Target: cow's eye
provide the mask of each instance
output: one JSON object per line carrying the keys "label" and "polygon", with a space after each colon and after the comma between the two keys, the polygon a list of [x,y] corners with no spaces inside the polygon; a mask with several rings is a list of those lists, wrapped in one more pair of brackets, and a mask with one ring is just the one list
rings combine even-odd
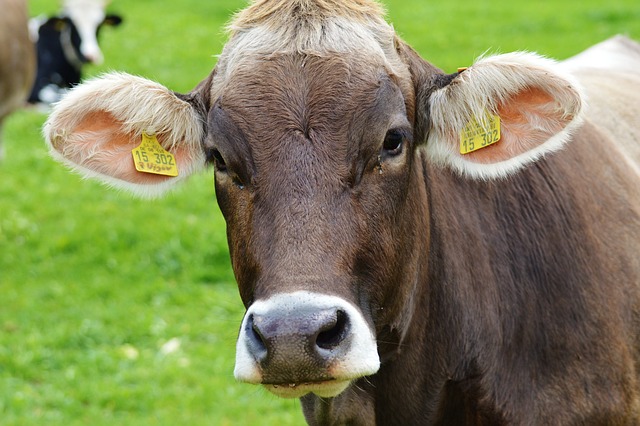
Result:
{"label": "cow's eye", "polygon": [[213,161],[215,169],[220,172],[226,172],[227,170],[227,166],[224,159],[221,154],[219,150],[215,149],[213,149],[208,153],[210,158],[208,160]]}
{"label": "cow's eye", "polygon": [[391,156],[395,156],[401,153],[403,145],[404,138],[404,134],[401,130],[397,129],[392,129],[387,132],[383,144],[383,149],[387,155]]}

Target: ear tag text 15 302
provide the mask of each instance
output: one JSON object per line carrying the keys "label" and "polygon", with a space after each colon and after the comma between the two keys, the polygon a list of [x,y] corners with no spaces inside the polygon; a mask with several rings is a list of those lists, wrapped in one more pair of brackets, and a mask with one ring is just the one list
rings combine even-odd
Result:
{"label": "ear tag text 15 302", "polygon": [[179,175],[176,162],[174,155],[162,147],[159,143],[155,135],[149,135],[143,132],[141,144],[132,150],[133,159],[137,171],[147,173],[170,176],[174,177]]}
{"label": "ear tag text 15 302", "polygon": [[494,144],[499,141],[501,137],[500,124],[500,117],[496,115],[486,112],[483,118],[479,120],[475,117],[468,122],[460,133],[460,154],[467,154]]}

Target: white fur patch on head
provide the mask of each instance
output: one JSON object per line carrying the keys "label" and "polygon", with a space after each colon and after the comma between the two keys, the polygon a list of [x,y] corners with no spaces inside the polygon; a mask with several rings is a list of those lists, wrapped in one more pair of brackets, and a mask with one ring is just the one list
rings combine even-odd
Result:
{"label": "white fur patch on head", "polygon": [[[82,84],[73,89],[55,106],[43,129],[44,135],[53,157],[63,162],[88,177],[94,177],[112,186],[123,188],[143,196],[157,195],[181,180],[204,167],[205,162],[202,144],[204,137],[204,118],[187,102],[178,98],[175,94],[160,84],[138,77],[122,73],[110,73]],[[142,132],[157,135],[162,146],[175,155],[180,173],[178,177],[168,178],[136,172],[130,151],[140,144]]]}
{"label": "white fur patch on head", "polygon": [[301,28],[293,25],[280,27],[265,25],[256,26],[234,34],[223,51],[222,55],[231,65],[242,56],[269,55],[287,53],[298,53],[322,56],[327,53],[336,53],[371,51],[383,56],[385,50],[383,45],[393,46],[393,37],[394,33],[391,27],[382,20],[356,21],[340,16],[326,17],[318,26],[307,23],[307,28]]}
{"label": "white fur patch on head", "polygon": [[108,1],[104,0],[65,0],[63,3],[63,13],[71,19],[75,25],[79,33],[81,42],[80,49],[81,53],[92,63],[99,64],[103,62],[103,56],[97,40],[97,29],[105,18],[105,12]]}
{"label": "white fur patch on head", "polygon": [[273,55],[288,54],[301,54],[315,56],[322,56],[336,53],[341,55],[357,53],[383,65],[392,73],[401,75],[406,71],[397,54],[394,43],[395,33],[393,29],[384,19],[382,7],[373,1],[365,0],[346,2],[339,0],[296,0],[271,2],[259,1],[237,15],[235,20],[229,25],[231,36],[221,55],[217,67],[217,86],[223,86],[226,78],[232,75],[240,66],[252,67],[257,61],[267,59]]}
{"label": "white fur patch on head", "polygon": [[[426,148],[430,160],[435,163],[445,165],[469,177],[485,179],[506,176],[547,153],[560,149],[570,138],[574,130],[581,124],[585,97],[580,86],[574,77],[563,71],[556,62],[532,53],[517,52],[483,58],[458,76],[448,85],[434,92],[430,99],[430,121],[431,127]],[[486,112],[500,116],[501,110],[517,109],[520,115],[517,120],[508,121],[506,116],[503,125],[503,138],[497,144],[466,156],[459,153],[460,133],[473,117],[485,117]],[[526,94],[534,90],[538,96],[548,96],[548,102],[538,101],[531,108],[527,105],[518,105],[520,95]]]}

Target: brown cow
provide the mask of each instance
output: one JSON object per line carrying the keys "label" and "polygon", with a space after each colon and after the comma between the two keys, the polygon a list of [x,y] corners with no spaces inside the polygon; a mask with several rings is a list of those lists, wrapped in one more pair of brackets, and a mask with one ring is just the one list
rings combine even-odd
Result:
{"label": "brown cow", "polygon": [[3,157],[2,138],[2,125],[5,118],[13,111],[24,105],[34,78],[36,65],[35,50],[33,43],[29,37],[27,4],[26,0],[0,0],[0,141],[0,161]]}
{"label": "brown cow", "polygon": [[[113,73],[80,86],[58,105],[46,125],[45,134],[54,156],[85,174],[146,196],[156,194],[212,162],[216,169],[216,196],[227,222],[230,253],[246,313],[238,338],[235,374],[238,380],[263,385],[278,396],[300,397],[309,424],[629,425],[640,423],[639,386],[640,182],[638,178],[640,47],[629,39],[615,38],[562,65],[527,52],[486,57],[461,73],[448,75],[423,60],[396,35],[372,0],[259,0],[234,18],[229,40],[214,71],[190,93],[182,96],[146,79]],[[593,107],[585,113],[583,91],[572,72],[584,82]]]}

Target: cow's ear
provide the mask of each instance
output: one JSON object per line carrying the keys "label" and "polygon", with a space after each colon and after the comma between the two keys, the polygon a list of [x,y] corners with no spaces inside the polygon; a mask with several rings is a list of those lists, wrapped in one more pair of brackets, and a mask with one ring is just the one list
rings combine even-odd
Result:
{"label": "cow's ear", "polygon": [[562,72],[554,61],[529,53],[512,53],[483,58],[465,70],[451,76],[447,84],[431,92],[428,99],[428,113],[429,119],[426,149],[431,161],[445,165],[471,178],[485,179],[506,176],[547,153],[561,148],[570,138],[572,133],[581,123],[584,100],[579,84],[570,76]]}
{"label": "cow's ear", "polygon": [[123,19],[120,15],[112,14],[107,14],[105,18],[102,23],[102,25],[117,26],[118,26],[122,23]]}
{"label": "cow's ear", "polygon": [[[82,84],[71,90],[54,108],[44,127],[44,135],[53,157],[87,177],[92,177],[110,185],[128,190],[140,196],[154,196],[160,194],[205,166],[204,144],[206,113],[195,95],[177,95],[160,84],[138,77],[121,73],[111,73]],[[144,134],[148,136],[145,140],[146,148],[138,149],[142,142]]]}
{"label": "cow's ear", "polygon": [[39,29],[47,29],[52,30],[56,32],[61,32],[64,28],[68,26],[70,22],[68,18],[62,18],[54,16],[49,18],[41,25]]}

